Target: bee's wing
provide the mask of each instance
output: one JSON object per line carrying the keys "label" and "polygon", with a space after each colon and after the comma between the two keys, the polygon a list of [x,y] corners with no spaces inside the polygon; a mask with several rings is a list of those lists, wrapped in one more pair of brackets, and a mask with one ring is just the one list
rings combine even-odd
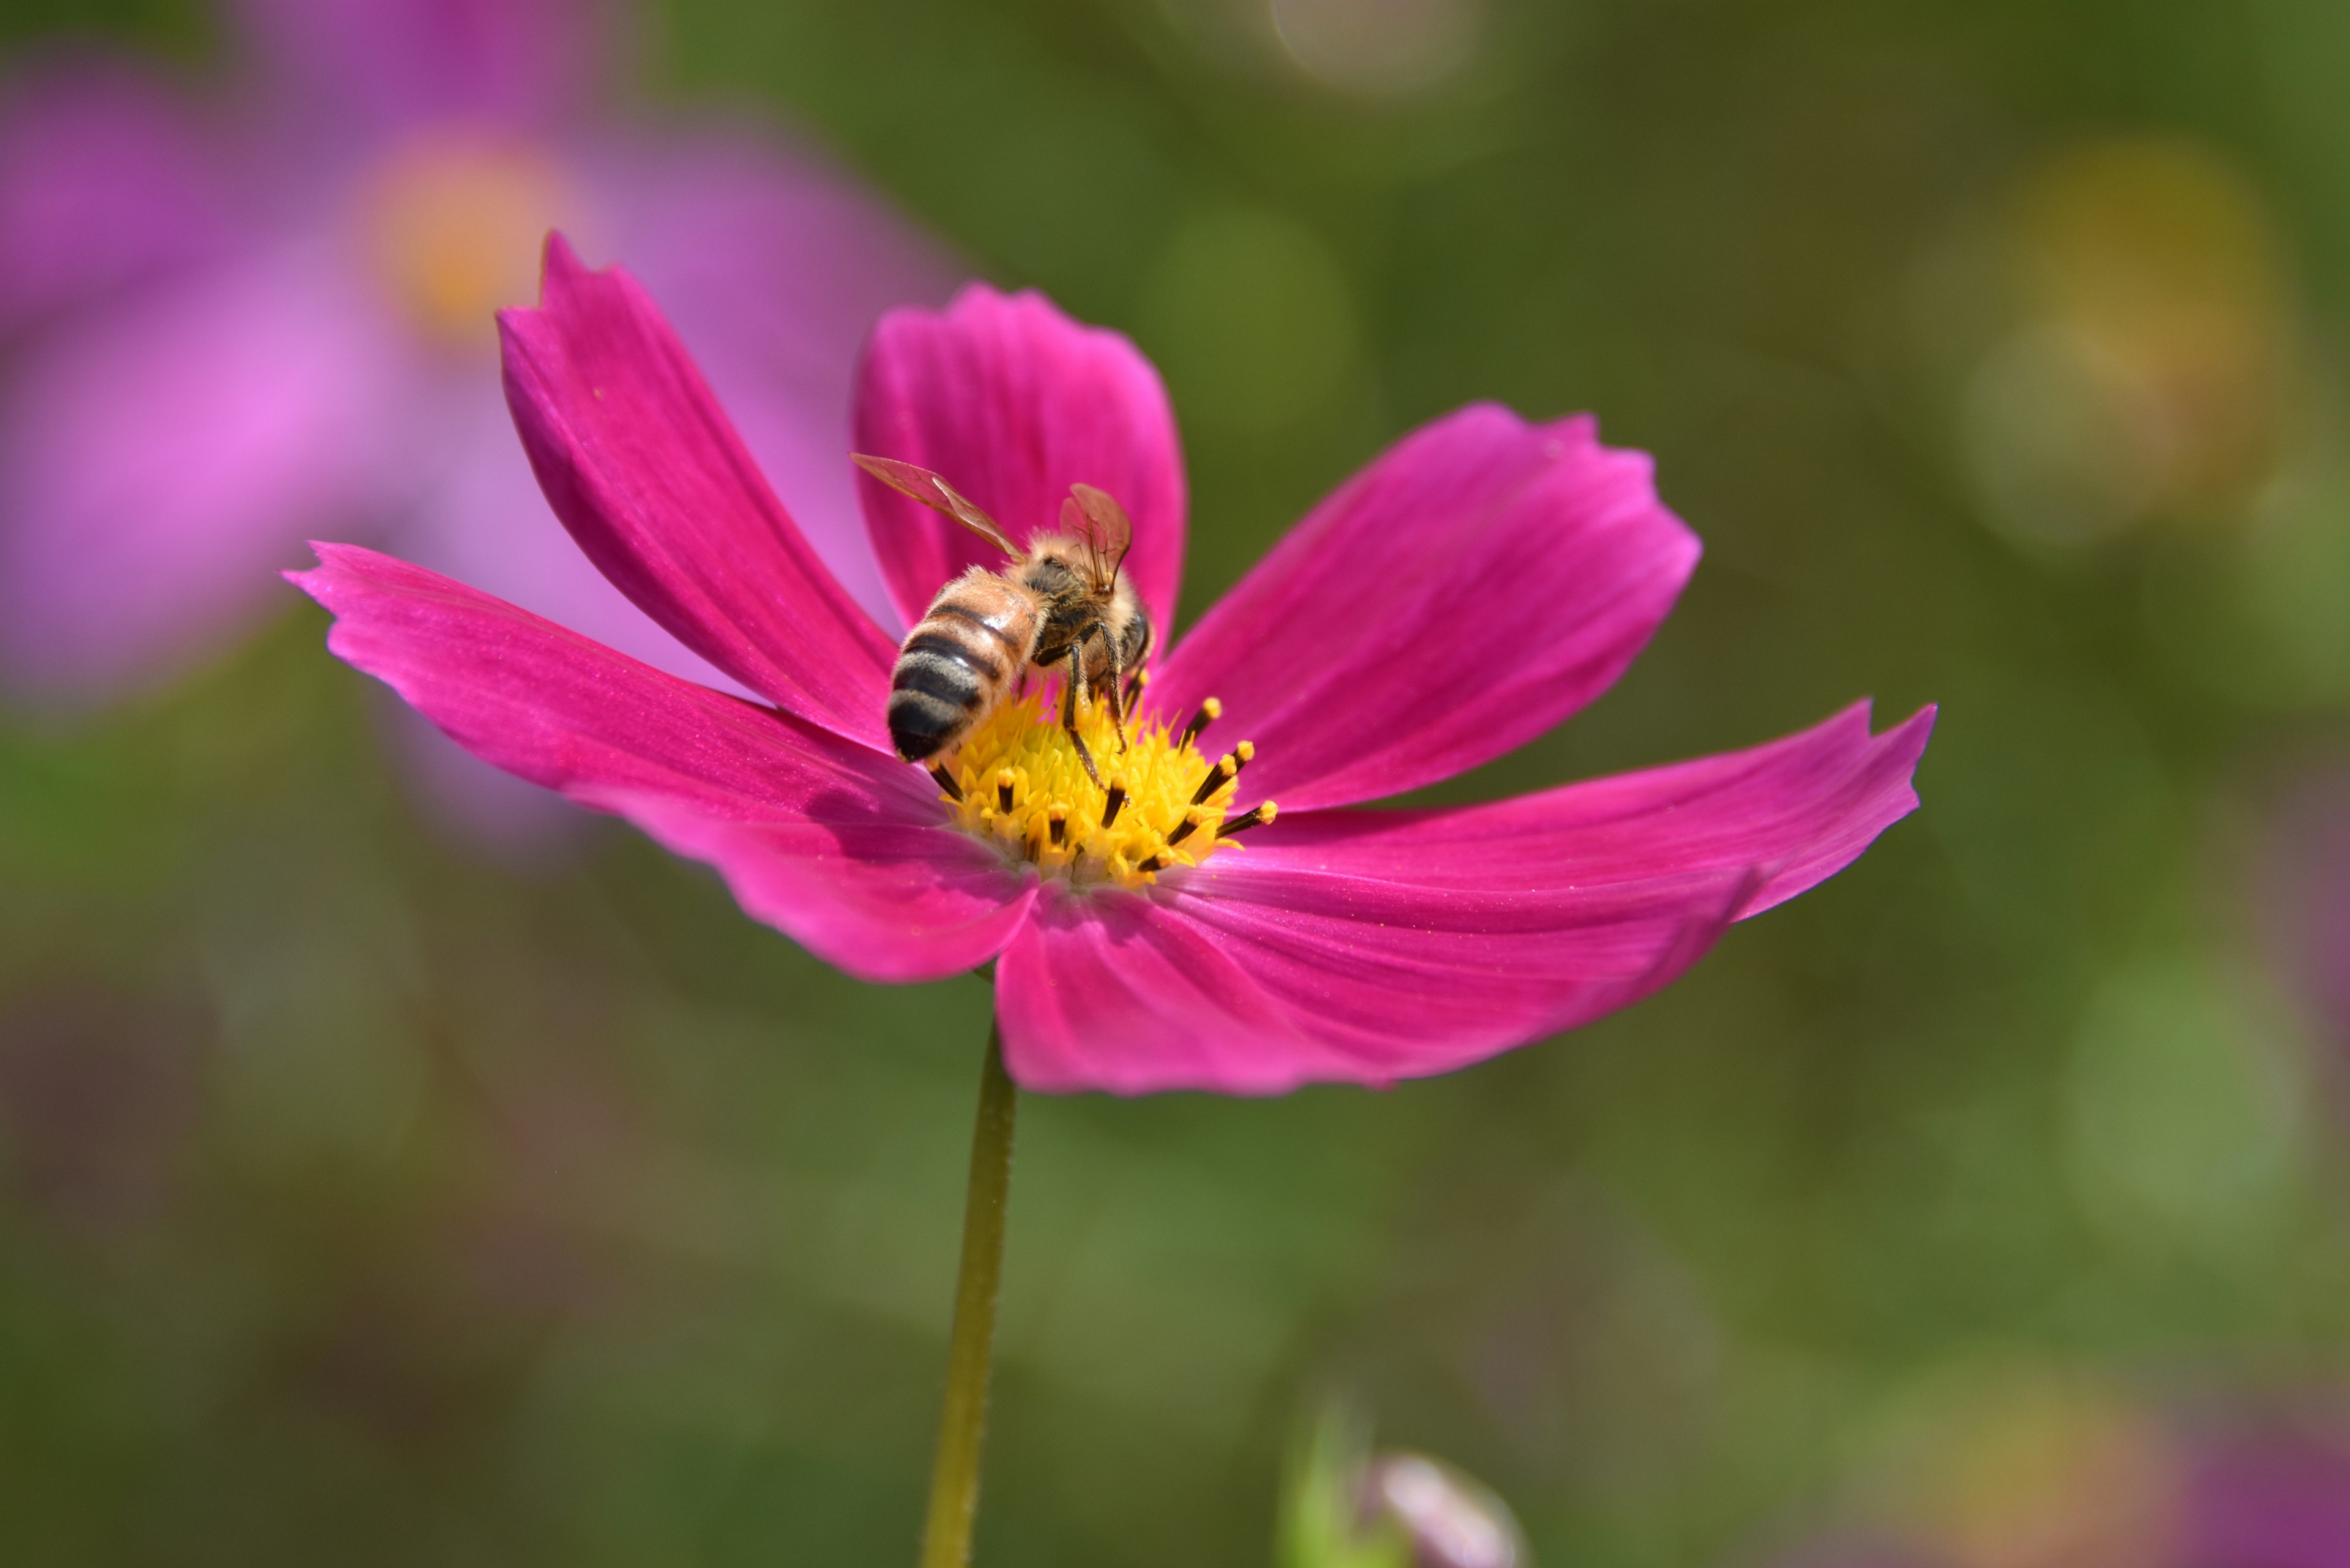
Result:
{"label": "bee's wing", "polygon": [[919,503],[949,516],[996,545],[1014,560],[1025,559],[1028,553],[1013,544],[994,520],[954,489],[942,477],[931,471],[908,462],[854,452],[851,460],[871,475]]}
{"label": "bee's wing", "polygon": [[1111,587],[1131,542],[1131,523],[1119,504],[1107,493],[1086,483],[1076,483],[1063,508],[1062,526],[1087,543],[1097,587],[1106,590]]}

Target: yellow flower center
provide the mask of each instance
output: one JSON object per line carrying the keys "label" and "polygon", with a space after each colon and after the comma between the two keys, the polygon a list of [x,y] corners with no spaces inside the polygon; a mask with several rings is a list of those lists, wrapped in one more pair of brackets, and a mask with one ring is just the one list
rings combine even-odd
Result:
{"label": "yellow flower center", "polygon": [[932,769],[959,826],[1073,886],[1149,886],[1164,869],[1198,865],[1249,828],[1273,820],[1277,807],[1269,800],[1244,813],[1233,811],[1236,784],[1255,749],[1245,740],[1220,756],[1201,751],[1199,734],[1222,711],[1212,698],[1180,730],[1160,718],[1129,719],[1124,750],[1107,702],[1079,702],[1076,727],[1101,777],[1097,786],[1058,717],[1058,692],[1047,687],[999,705],[963,740],[951,764]]}
{"label": "yellow flower center", "polygon": [[517,143],[443,131],[428,133],[396,149],[364,182],[359,206],[372,256],[382,279],[416,325],[432,336],[458,346],[474,348],[494,344],[493,315],[501,306],[527,303],[533,296],[543,236],[577,205],[561,171],[535,149]]}

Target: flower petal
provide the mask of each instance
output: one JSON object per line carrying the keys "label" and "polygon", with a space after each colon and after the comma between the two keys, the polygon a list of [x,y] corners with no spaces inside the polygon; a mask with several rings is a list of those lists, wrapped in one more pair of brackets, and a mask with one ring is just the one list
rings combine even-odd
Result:
{"label": "flower petal", "polygon": [[1607,888],[1512,895],[1414,888],[1226,856],[1146,897],[1112,894],[1044,902],[998,965],[999,1009],[1010,1071],[1024,1086],[1053,1092],[1098,1088],[1127,1095],[1188,1088],[1231,1094],[1275,1094],[1319,1080],[1379,1085],[1451,1070],[1603,1015],[1669,981],[1709,947],[1752,888],[1752,875],[1723,871]]}
{"label": "flower petal", "polygon": [[[549,510],[539,490],[494,380],[473,374],[443,373],[429,392],[446,418],[447,462],[432,492],[401,519],[393,539],[400,558],[479,589],[681,680],[738,694],[749,694],[652,621],[598,572]],[[546,860],[578,839],[587,816],[564,798],[509,775],[467,753],[432,724],[387,695],[386,701],[404,722],[389,726],[396,755],[438,824],[454,833],[466,846],[525,864]]]}
{"label": "flower petal", "polygon": [[1743,919],[1811,888],[1852,862],[1883,830],[1918,805],[1910,782],[1937,716],[1931,706],[1880,735],[1869,734],[1869,704],[1862,701],[1806,731],[1753,748],[1472,806],[1409,811],[1353,810],[1284,815],[1248,840],[1251,867],[1325,868],[1424,888],[1504,892],[1526,888],[1590,887],[1754,867],[1760,878],[1731,918]]}
{"label": "flower petal", "polygon": [[[868,612],[894,620],[841,457],[847,447],[852,377],[861,342],[883,308],[899,300],[944,296],[949,278],[934,254],[868,192],[759,134],[719,129],[670,133],[642,130],[582,140],[568,161],[585,181],[600,244],[623,255],[666,310],[765,474],[772,476],[814,550]],[[546,506],[497,387],[466,374],[433,389],[447,414],[452,452],[443,477],[400,528],[397,553],[682,679],[728,691],[743,690],[653,622],[599,573]],[[421,718],[398,732],[419,780],[444,819],[495,849],[534,851],[579,815],[562,801],[475,761]]]}
{"label": "flower petal", "polygon": [[888,982],[929,981],[963,973],[997,956],[1028,919],[1037,885],[1019,879],[994,852],[953,828],[867,820],[742,820],[715,817],[698,808],[617,790],[574,793],[585,802],[623,815],[672,852],[717,867],[745,913],[793,937],[816,956],[861,980]]}
{"label": "flower petal", "polygon": [[825,568],[763,478],[673,332],[641,287],[620,268],[588,272],[558,235],[549,238],[541,306],[501,313],[508,401],[545,494],[590,559],[637,605],[697,653],[790,713],[887,753],[883,716],[894,646]]}
{"label": "flower petal", "polygon": [[269,572],[296,558],[301,538],[330,519],[376,516],[403,490],[397,421],[410,367],[396,334],[329,258],[284,254],[174,278],[45,338],[16,369],[0,423],[0,666],[9,685],[41,697],[97,698],[166,674],[269,603]]}
{"label": "flower petal", "polygon": [[77,62],[15,85],[0,112],[0,327],[14,327],[36,317],[163,269],[215,254],[229,235],[228,194],[202,127],[165,86],[121,65]]}
{"label": "flower petal", "polygon": [[1533,426],[1499,406],[1478,404],[1415,431],[1324,502],[1221,602],[1163,664],[1151,693],[1164,712],[1185,714],[1211,694],[1226,705],[1220,733],[1257,742],[1251,788],[1294,811],[1383,797],[1457,774],[1554,727],[1611,686],[1668,613],[1700,555],[1697,538],[1656,499],[1645,454],[1602,448],[1587,417]]}
{"label": "flower petal", "polygon": [[[859,382],[855,421],[856,450],[931,468],[997,520],[1016,543],[1055,527],[1072,483],[1089,483],[1118,498],[1134,523],[1126,570],[1151,615],[1160,648],[1171,628],[1185,543],[1187,496],[1172,412],[1156,371],[1128,340],[1116,332],[1079,326],[1035,292],[1008,296],[972,284],[945,311],[896,310],[883,317],[871,341]],[[943,583],[971,565],[1002,566],[1002,555],[965,530],[861,473],[858,480],[868,528],[892,597],[908,624],[920,619]]]}
{"label": "flower petal", "polygon": [[914,770],[798,719],[673,679],[461,584],[367,549],[321,543],[318,568],[288,576],[338,617],[328,646],[346,661],[383,680],[467,749],[510,772],[630,820],[675,851],[716,866],[747,911],[853,975],[894,981],[938,978],[967,970],[994,955],[1024,923],[1034,888],[983,845],[948,826],[934,793]]}
{"label": "flower petal", "polygon": [[1918,802],[1909,783],[1935,719],[1932,708],[1875,737],[1861,703],[1808,731],[1750,750],[1463,809],[1291,813],[1194,871],[1167,875],[1151,897],[1105,895],[1047,903],[1003,956],[998,977],[1008,1062],[1024,1085],[1054,1090],[1279,1092],[1313,1080],[1378,1084],[1450,1070],[1600,1016],[1669,981],[1705,951],[1729,924],[1779,903],[1837,871]]}
{"label": "flower petal", "polygon": [[446,461],[432,490],[401,523],[391,541],[401,559],[473,587],[675,677],[738,695],[754,695],[660,627],[598,571],[547,506],[495,383],[479,376],[447,374],[430,389],[445,414]]}
{"label": "flower petal", "polygon": [[684,134],[618,138],[586,155],[609,245],[663,306],[770,482],[834,576],[883,626],[898,624],[854,492],[848,462],[853,391],[860,348],[886,308],[944,299],[954,278],[940,254],[870,192],[769,137],[704,129]]}

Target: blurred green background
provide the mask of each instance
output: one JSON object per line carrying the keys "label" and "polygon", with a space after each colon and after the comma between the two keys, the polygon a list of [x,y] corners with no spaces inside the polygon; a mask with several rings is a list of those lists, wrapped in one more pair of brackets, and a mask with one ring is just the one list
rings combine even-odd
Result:
{"label": "blurred green background", "polygon": [[[1194,490],[1188,621],[1317,497],[1401,431],[1472,398],[1599,415],[1608,440],[1655,452],[1662,493],[1709,546],[1682,607],[1623,684],[1574,724],[1433,796],[1463,800],[1760,742],[1873,693],[1882,722],[1940,701],[1917,815],[1819,891],[1736,930],[1689,979],[1623,1016],[1441,1081],[1258,1102],[1029,1098],[1024,1109],[981,1560],[1041,1565],[1267,1563],[1281,1454],[1301,1410],[1334,1388],[1509,1497],[1545,1564],[1625,1568],[1748,1562],[1855,1518],[1898,1517],[2000,1568],[2002,1520],[2058,1508],[1999,1454],[2064,1455],[2206,1402],[2322,1399],[2350,1373],[2350,1237],[2329,1025],[2272,960],[2275,804],[2350,749],[2349,15],[2336,1],[1858,0],[671,0],[645,18],[639,78],[652,100],[750,103],[827,146],[987,275],[1130,332],[1167,373]],[[501,867],[451,845],[393,782],[369,682],[323,654],[324,618],[291,597],[271,632],[158,696],[81,724],[0,719],[0,1523],[11,1563],[725,1563],[910,1562],[936,1411],[984,986],[858,986],[739,916],[715,879],[614,828],[569,862]],[[13,50],[68,22],[200,62],[213,44],[192,4],[0,7]]]}

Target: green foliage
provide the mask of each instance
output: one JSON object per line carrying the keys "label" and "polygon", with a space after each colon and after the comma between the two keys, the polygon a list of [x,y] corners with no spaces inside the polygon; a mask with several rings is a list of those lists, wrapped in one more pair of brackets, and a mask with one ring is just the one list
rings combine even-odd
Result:
{"label": "green foliage", "polygon": [[[2113,1426],[2332,1384],[2350,1362],[2350,1257],[2328,1037],[2272,962],[2272,802],[2311,766],[2350,753],[2341,346],[2350,301],[2350,31],[2338,1],[1489,0],[1458,63],[1416,83],[1332,54],[1243,0],[670,0],[645,25],[639,74],[649,113],[729,103],[785,120],[902,203],[978,269],[1129,332],[1167,368],[1193,478],[1187,625],[1318,497],[1402,431],[1472,398],[1601,416],[1607,439],[1654,452],[1662,491],[1709,551],[1679,609],[1621,687],[1569,725],[1430,798],[1474,799],[1759,742],[1874,692],[1880,722],[1940,701],[1918,814],[1822,889],[1737,929],[1686,981],[1622,1016],[1444,1081],[1260,1102],[1035,1100],[1024,1106],[980,1561],[1038,1568],[1257,1563],[1365,1568],[1392,1544],[1345,1538],[1345,1429],[1318,1428],[1275,1492],[1301,1389],[1356,1387],[1391,1437],[1456,1460],[1511,1498],[1543,1563],[1647,1568],[1753,1561],[1848,1498],[1911,1498],[1970,1443],[2052,1404]],[[288,598],[278,626],[173,689],[94,720],[0,716],[0,1555],[38,1563],[676,1564],[910,1562],[935,1413],[984,989],[854,985],[740,916],[715,880],[615,828],[519,865],[473,853],[411,804],[377,691],[322,652],[323,619]],[[0,5],[9,47],[81,23],[202,68],[211,36],[192,3]],[[2199,227],[2074,195],[2118,136],[2137,190],[2204,192]],[[2220,334],[2139,332],[2119,297],[2165,299]]]}
{"label": "green foliage", "polygon": [[1334,1404],[1299,1429],[1284,1467],[1274,1568],[1409,1568],[1409,1543],[1401,1530],[1389,1519],[1365,1519],[1358,1492],[1368,1455],[1367,1426],[1342,1407]]}

